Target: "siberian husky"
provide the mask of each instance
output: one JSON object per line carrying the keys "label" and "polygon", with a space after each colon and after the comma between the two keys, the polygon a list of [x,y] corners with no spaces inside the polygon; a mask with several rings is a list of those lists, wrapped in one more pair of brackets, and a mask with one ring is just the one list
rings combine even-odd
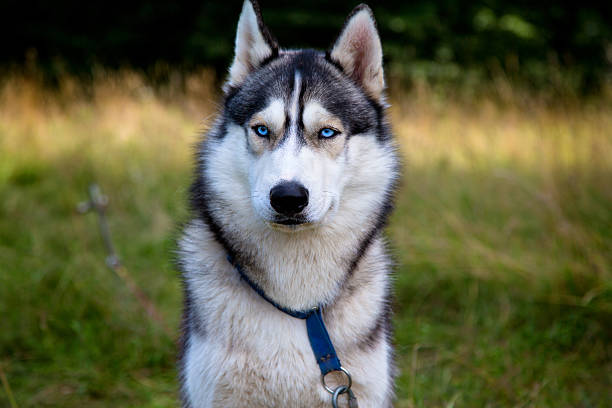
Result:
{"label": "siberian husky", "polygon": [[[380,408],[391,407],[394,393],[393,349],[390,340],[390,262],[381,232],[390,212],[399,171],[395,144],[386,117],[381,45],[372,11],[365,5],[356,6],[329,51],[281,49],[264,24],[257,2],[245,0],[238,24],[234,57],[224,89],[224,98],[220,114],[197,149],[197,173],[191,189],[192,220],[186,224],[179,245],[179,261],[183,274],[185,299],[180,370],[183,406],[192,408],[231,407],[330,407],[335,397],[340,407],[353,406]],[[310,330],[304,320],[285,313],[289,311],[319,311],[343,370],[326,374],[318,361]]]}

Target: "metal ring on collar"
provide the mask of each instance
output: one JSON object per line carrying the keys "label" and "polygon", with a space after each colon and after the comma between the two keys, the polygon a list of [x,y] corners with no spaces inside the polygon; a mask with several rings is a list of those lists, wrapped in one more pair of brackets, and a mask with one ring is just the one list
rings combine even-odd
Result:
{"label": "metal ring on collar", "polygon": [[349,387],[345,386],[347,385],[344,385],[337,387],[335,391],[333,392],[332,401],[332,407],[334,408],[338,408],[338,399],[341,394],[348,392]]}
{"label": "metal ring on collar", "polygon": [[345,392],[352,387],[352,378],[348,370],[341,366],[339,370],[335,370],[331,371],[326,374],[321,376],[321,380],[322,384],[326,390],[328,392],[333,395],[339,389],[343,387],[343,386],[340,386],[334,390],[327,385],[325,381],[325,376],[330,373],[335,371],[339,372],[343,372],[346,375],[348,384],[346,386],[345,384],[346,390],[342,391]]}

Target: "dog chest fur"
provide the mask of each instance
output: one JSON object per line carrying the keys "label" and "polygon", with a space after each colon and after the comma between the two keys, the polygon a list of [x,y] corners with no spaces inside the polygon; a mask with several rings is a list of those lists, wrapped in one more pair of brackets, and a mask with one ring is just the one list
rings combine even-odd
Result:
{"label": "dog chest fur", "polygon": [[[183,268],[193,307],[188,323],[189,331],[183,364],[184,388],[190,399],[185,406],[202,408],[215,407],[329,407],[330,395],[321,387],[320,374],[309,344],[304,321],[285,315],[259,297],[239,276],[227,260],[224,251],[202,221],[194,220],[188,225],[179,246],[184,260]],[[390,377],[391,351],[387,342],[386,323],[377,320],[384,319],[388,264],[384,255],[382,242],[378,239],[368,249],[334,305],[325,310],[324,317],[332,340],[343,365],[351,372],[355,382],[353,388],[362,407],[389,407],[392,392]],[[334,384],[334,378],[328,378],[330,384]]]}

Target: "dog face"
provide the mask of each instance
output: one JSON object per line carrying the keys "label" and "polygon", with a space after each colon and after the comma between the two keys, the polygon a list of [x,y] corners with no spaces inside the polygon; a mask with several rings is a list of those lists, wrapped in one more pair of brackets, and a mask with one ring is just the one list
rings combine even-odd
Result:
{"label": "dog face", "polygon": [[384,101],[383,90],[382,50],[372,13],[367,6],[360,6],[351,13],[340,35],[327,53],[310,50],[281,50],[264,25],[257,4],[246,0],[238,24],[234,59],[224,90],[226,94],[225,109],[226,133],[245,145],[248,152],[245,179],[252,207],[258,216],[273,227],[289,230],[294,230],[324,222],[335,213],[342,201],[344,188],[350,181],[347,166],[356,166],[360,150],[382,148],[388,137],[383,118]]}

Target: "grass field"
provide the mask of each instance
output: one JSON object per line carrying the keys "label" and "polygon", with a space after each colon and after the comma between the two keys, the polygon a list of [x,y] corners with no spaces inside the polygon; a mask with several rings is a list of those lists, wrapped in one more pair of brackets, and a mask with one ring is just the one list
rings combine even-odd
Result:
{"label": "grass field", "polygon": [[[395,315],[398,369],[397,407],[610,407],[612,403],[612,105],[607,101],[545,103],[527,94],[501,98],[479,98],[467,103],[418,88],[409,94],[392,96],[392,119],[404,158],[405,177],[387,234],[397,261]],[[109,221],[119,252],[130,274],[155,302],[169,326],[178,327],[181,301],[179,278],[171,260],[178,225],[187,218],[186,193],[191,175],[191,147],[214,113],[216,101],[207,74],[187,78],[185,92],[167,86],[154,92],[135,74],[126,73],[106,78],[103,73],[86,90],[67,78],[57,91],[46,91],[33,80],[16,75],[4,79],[0,92],[0,407],[176,407],[175,339],[147,318],[123,282],[104,266],[105,255],[94,215],[79,215],[74,207],[87,197],[87,185],[96,180],[110,198]]]}

